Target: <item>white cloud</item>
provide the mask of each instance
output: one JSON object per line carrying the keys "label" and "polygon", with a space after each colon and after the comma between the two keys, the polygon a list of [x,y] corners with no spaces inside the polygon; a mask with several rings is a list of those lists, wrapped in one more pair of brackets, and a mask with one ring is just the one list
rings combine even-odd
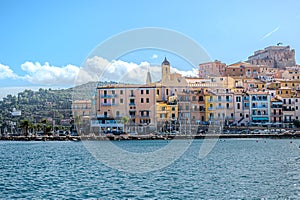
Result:
{"label": "white cloud", "polygon": [[175,72],[181,74],[183,75],[181,76],[188,77],[197,77],[198,73],[198,70],[195,68],[190,69],[192,70],[185,71],[179,70],[175,68],[172,68],[171,66],[171,72]]}
{"label": "white cloud", "polygon": [[12,69],[9,68],[11,67],[1,64],[0,65],[0,79],[13,78],[13,79],[18,78],[17,74],[14,73]]}
{"label": "white cloud", "polygon": [[151,58],[152,59],[157,59],[158,57],[158,55],[154,54],[153,54]]}
{"label": "white cloud", "polygon": [[[16,74],[7,66],[0,64],[0,78],[11,78],[24,80],[37,85],[49,85],[53,86],[58,85],[76,85],[86,83],[92,81],[111,81],[142,84],[146,82],[146,75],[149,70],[151,73],[152,81],[159,81],[161,78],[161,66],[156,66],[150,65],[150,63],[145,61],[140,63],[127,62],[120,60],[109,61],[101,57],[95,56],[87,59],[81,68],[70,64],[62,67],[50,65],[48,62],[42,64],[38,62],[26,62],[21,65],[21,69],[25,72],[25,76],[19,76]],[[197,75],[196,69],[192,69],[188,71],[181,71],[175,68],[171,67],[171,72],[176,72],[181,74],[184,76],[193,76]]]}
{"label": "white cloud", "polygon": [[25,62],[25,63],[21,65],[21,69],[26,72],[26,75],[21,78],[28,81],[31,83],[37,84],[54,85],[62,85],[66,84],[67,85],[74,84],[77,74],[79,71],[79,67],[72,65],[63,66],[63,67],[52,66],[47,62],[42,65],[38,62],[33,63],[31,62]]}
{"label": "white cloud", "polygon": [[268,33],[263,36],[260,40],[263,40],[269,37],[274,33],[280,29],[279,25],[278,27],[275,28],[275,29]]}
{"label": "white cloud", "polygon": [[120,60],[114,60],[110,62],[100,57],[96,56],[87,59],[80,71],[78,75],[77,84],[79,84],[90,81],[111,81],[131,83],[145,83],[147,71],[150,70],[154,81],[160,79],[160,67],[156,66],[150,66],[150,63],[146,62],[142,62],[138,64],[131,62],[127,62]]}
{"label": "white cloud", "polygon": [[[91,58],[88,58],[81,69],[77,80],[77,84],[79,84],[93,80],[94,81],[112,81],[130,83],[136,83],[141,84],[145,83],[148,70],[151,72],[152,80],[157,81],[161,79],[161,66],[154,66],[149,63],[145,61],[138,64],[131,62],[127,62],[120,60],[114,60],[110,62],[100,57],[96,56]],[[179,70],[175,68],[171,67],[171,72],[176,72],[181,74],[184,76],[197,76],[197,69],[193,69],[185,71]]]}

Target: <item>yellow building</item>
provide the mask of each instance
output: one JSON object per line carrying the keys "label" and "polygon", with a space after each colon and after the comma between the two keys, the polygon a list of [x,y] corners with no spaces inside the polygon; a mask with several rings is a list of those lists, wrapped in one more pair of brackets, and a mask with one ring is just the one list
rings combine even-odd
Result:
{"label": "yellow building", "polygon": [[205,119],[206,121],[213,120],[216,114],[216,100],[217,96],[212,93],[207,93],[204,95],[205,109]]}
{"label": "yellow building", "polygon": [[168,102],[157,102],[156,105],[156,118],[158,123],[168,121],[174,121],[178,119],[178,105],[176,101],[177,100],[172,100],[170,97]]}

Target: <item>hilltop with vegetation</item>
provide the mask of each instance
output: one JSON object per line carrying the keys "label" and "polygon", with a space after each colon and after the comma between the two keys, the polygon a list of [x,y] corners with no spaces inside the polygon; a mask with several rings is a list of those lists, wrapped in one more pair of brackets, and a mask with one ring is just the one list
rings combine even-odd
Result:
{"label": "hilltop with vegetation", "polygon": [[[0,101],[0,133],[7,132],[11,133],[16,132],[20,133],[27,125],[29,129],[41,130],[43,126],[46,126],[49,131],[54,127],[57,129],[66,129],[70,127],[72,118],[72,114],[71,107],[73,98],[90,99],[93,94],[94,96],[95,88],[98,83],[96,82],[90,82],[82,85],[67,89],[43,89],[41,88],[37,91],[27,89],[22,92],[20,92],[16,95],[8,95]],[[21,111],[21,115],[15,114],[14,116],[13,111]]]}

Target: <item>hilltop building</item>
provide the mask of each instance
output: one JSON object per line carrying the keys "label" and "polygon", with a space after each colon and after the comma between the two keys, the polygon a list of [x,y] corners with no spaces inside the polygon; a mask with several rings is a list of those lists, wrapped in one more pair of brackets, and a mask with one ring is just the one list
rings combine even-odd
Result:
{"label": "hilltop building", "polygon": [[295,51],[293,48],[291,51],[290,46],[270,46],[263,49],[264,50],[259,50],[254,52],[254,55],[248,57],[248,62],[254,65],[264,65],[275,68],[280,68],[282,69],[286,67],[291,67],[296,65],[295,56]]}

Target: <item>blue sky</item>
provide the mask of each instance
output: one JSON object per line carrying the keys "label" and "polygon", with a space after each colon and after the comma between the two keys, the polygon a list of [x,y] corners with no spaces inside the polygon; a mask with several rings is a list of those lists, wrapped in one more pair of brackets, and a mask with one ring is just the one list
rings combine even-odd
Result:
{"label": "blue sky", "polygon": [[[59,1],[55,0],[47,1],[29,0],[25,1],[9,0],[1,0],[0,5],[0,22],[1,26],[0,49],[0,65],[2,72],[0,70],[0,83],[2,87],[17,86],[29,86],[46,85],[50,87],[56,85],[56,80],[60,80],[64,77],[69,76],[66,72],[76,72],[76,67],[81,66],[91,51],[100,43],[112,36],[131,29],[147,27],[160,27],[174,30],[186,35],[200,44],[208,53],[212,59],[217,59],[229,64],[237,61],[244,60],[256,50],[281,42],[285,45],[289,45],[296,50],[296,61],[300,61],[300,45],[299,41],[300,29],[300,4],[298,0],[274,1],[269,0],[263,1],[254,0],[248,1],[218,1],[214,0],[204,1],[178,1],[174,0],[166,1],[157,0],[147,1],[130,0],[124,1],[81,1],[71,0]],[[161,63],[166,53],[158,53],[155,57],[150,51],[148,55],[140,56],[124,58],[126,62],[133,62],[138,64],[144,61],[154,64]],[[36,74],[38,69],[51,70],[45,83],[41,74]],[[53,79],[48,78],[54,74],[52,70],[59,71],[59,76]],[[172,63],[172,55],[170,61],[174,66],[183,64],[177,60]],[[58,83],[66,86],[72,78],[69,79]]]}

